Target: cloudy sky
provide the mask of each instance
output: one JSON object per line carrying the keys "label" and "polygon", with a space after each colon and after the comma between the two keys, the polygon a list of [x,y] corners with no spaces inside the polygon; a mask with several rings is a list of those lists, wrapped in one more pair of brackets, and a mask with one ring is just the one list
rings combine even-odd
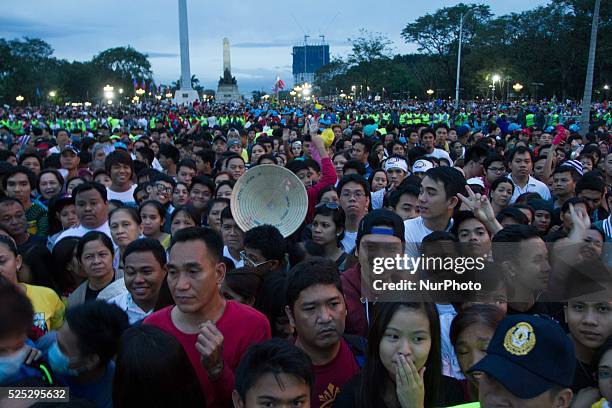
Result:
{"label": "cloudy sky", "polygon": [[[395,52],[405,53],[417,49],[414,45],[404,43],[399,34],[403,27],[421,15],[459,2],[436,0],[423,1],[407,0],[380,0],[373,2],[346,0],[319,0],[282,2],[277,0],[188,0],[191,70],[206,88],[215,88],[222,69],[222,37],[229,37],[231,45],[232,70],[243,94],[255,89],[269,90],[278,75],[290,85],[291,81],[292,46],[303,42],[305,34],[310,35],[309,41],[319,40],[319,35],[324,35],[332,55],[345,56],[350,50],[348,39],[357,35],[360,28],[382,33],[393,40]],[[0,37],[9,39],[26,36],[41,38],[51,44],[57,57],[73,60],[87,60],[99,52],[112,47],[129,45],[149,55],[156,81],[160,83],[170,83],[180,77],[180,67],[178,29],[178,9],[176,0],[57,0],[51,1],[29,0],[2,0],[2,13],[0,17]],[[529,9],[549,2],[545,0],[484,0],[496,15]]]}

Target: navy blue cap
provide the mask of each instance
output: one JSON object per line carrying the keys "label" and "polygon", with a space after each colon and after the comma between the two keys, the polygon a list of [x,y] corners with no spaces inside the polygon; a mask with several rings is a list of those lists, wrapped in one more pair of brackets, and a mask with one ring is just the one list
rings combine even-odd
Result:
{"label": "navy blue cap", "polygon": [[496,380],[514,395],[522,399],[530,399],[538,396],[556,386],[571,387],[574,376],[576,359],[573,345],[567,335],[556,321],[546,317],[519,314],[506,317],[500,322],[489,344],[486,356],[468,371],[472,372],[479,371],[485,373]]}
{"label": "navy blue cap", "polygon": [[[404,222],[401,217],[394,212],[386,209],[377,209],[370,212],[363,217],[359,225],[356,241],[357,247],[364,236],[370,234],[386,234],[395,236],[403,242],[405,241],[405,229]],[[375,227],[381,227],[386,226],[392,229],[388,232],[383,229]]]}

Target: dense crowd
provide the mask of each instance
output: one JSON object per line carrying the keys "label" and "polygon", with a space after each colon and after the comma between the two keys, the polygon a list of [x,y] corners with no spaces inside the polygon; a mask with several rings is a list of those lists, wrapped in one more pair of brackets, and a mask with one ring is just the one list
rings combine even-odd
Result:
{"label": "dense crowd", "polygon": [[[0,385],[69,387],[71,402],[60,406],[129,407],[254,407],[258,406],[345,407],[607,407],[612,397],[612,285],[607,285],[612,259],[612,139],[612,107],[594,104],[585,136],[578,134],[579,105],[572,101],[468,102],[455,109],[449,102],[441,100],[304,104],[276,103],[178,106],[160,102],[126,106],[0,107]],[[409,292],[396,301],[381,301],[363,292],[375,249],[390,255],[434,255],[482,257],[485,261],[486,296],[411,298]],[[234,214],[241,202],[231,200],[239,177],[260,165],[282,166],[294,173],[305,186],[308,204],[300,227],[287,237],[271,224],[244,229]],[[419,273],[432,279],[455,274],[454,267],[445,271],[424,268]]]}

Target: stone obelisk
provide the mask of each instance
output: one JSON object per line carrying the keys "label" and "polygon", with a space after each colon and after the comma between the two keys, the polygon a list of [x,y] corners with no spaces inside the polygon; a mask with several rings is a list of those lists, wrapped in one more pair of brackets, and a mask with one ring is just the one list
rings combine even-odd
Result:
{"label": "stone obelisk", "polygon": [[223,70],[224,74],[227,71],[231,74],[230,50],[229,38],[224,38],[223,41]]}
{"label": "stone obelisk", "polygon": [[216,96],[217,101],[224,103],[241,100],[242,97],[239,91],[235,77],[232,77],[231,71],[230,48],[229,38],[223,38],[223,76],[219,79],[218,88]]}
{"label": "stone obelisk", "polygon": [[191,86],[190,62],[189,53],[189,39],[188,26],[187,7],[186,0],[178,0],[179,20],[180,55],[181,57],[181,84],[180,89],[176,91],[174,101],[180,104],[185,104],[192,103],[199,99],[196,91]]}

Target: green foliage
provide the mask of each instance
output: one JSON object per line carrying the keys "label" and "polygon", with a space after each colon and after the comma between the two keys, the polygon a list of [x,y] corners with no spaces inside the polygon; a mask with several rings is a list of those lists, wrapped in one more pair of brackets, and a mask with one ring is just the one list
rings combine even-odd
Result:
{"label": "green foliage", "polygon": [[[461,94],[463,98],[483,97],[489,93],[492,73],[499,74],[503,80],[497,86],[497,95],[507,96],[512,90],[512,84],[519,82],[524,85],[522,95],[529,96],[568,98],[581,98],[584,86],[594,0],[551,0],[549,4],[519,13],[497,16],[493,16],[487,4],[462,4],[442,8],[433,13],[418,17],[400,31],[405,42],[416,45],[418,53],[391,57],[391,42],[382,35],[361,31],[360,36],[352,40],[352,53],[345,59],[336,58],[316,74],[316,83],[324,94],[330,95],[343,90],[348,94],[352,85],[375,88],[377,94],[384,85],[387,95],[424,97],[427,89],[435,89],[440,97],[454,96],[460,19],[464,15],[462,47]],[[612,82],[612,2],[603,1],[601,8],[595,67],[594,99],[601,99],[603,84]],[[387,66],[391,62],[394,67]]]}
{"label": "green foliage", "polygon": [[6,40],[0,38],[0,99],[5,103],[14,103],[16,95],[23,95],[27,103],[38,104],[47,100],[49,91],[57,92],[53,102],[91,100],[101,97],[102,88],[107,84],[111,84],[117,88],[131,89],[133,77],[141,83],[143,79],[150,83],[152,79],[151,66],[146,55],[141,53],[130,47],[117,47],[101,52],[90,61],[81,62],[77,61],[71,62],[53,57],[53,48],[43,40],[24,37],[23,39]]}

